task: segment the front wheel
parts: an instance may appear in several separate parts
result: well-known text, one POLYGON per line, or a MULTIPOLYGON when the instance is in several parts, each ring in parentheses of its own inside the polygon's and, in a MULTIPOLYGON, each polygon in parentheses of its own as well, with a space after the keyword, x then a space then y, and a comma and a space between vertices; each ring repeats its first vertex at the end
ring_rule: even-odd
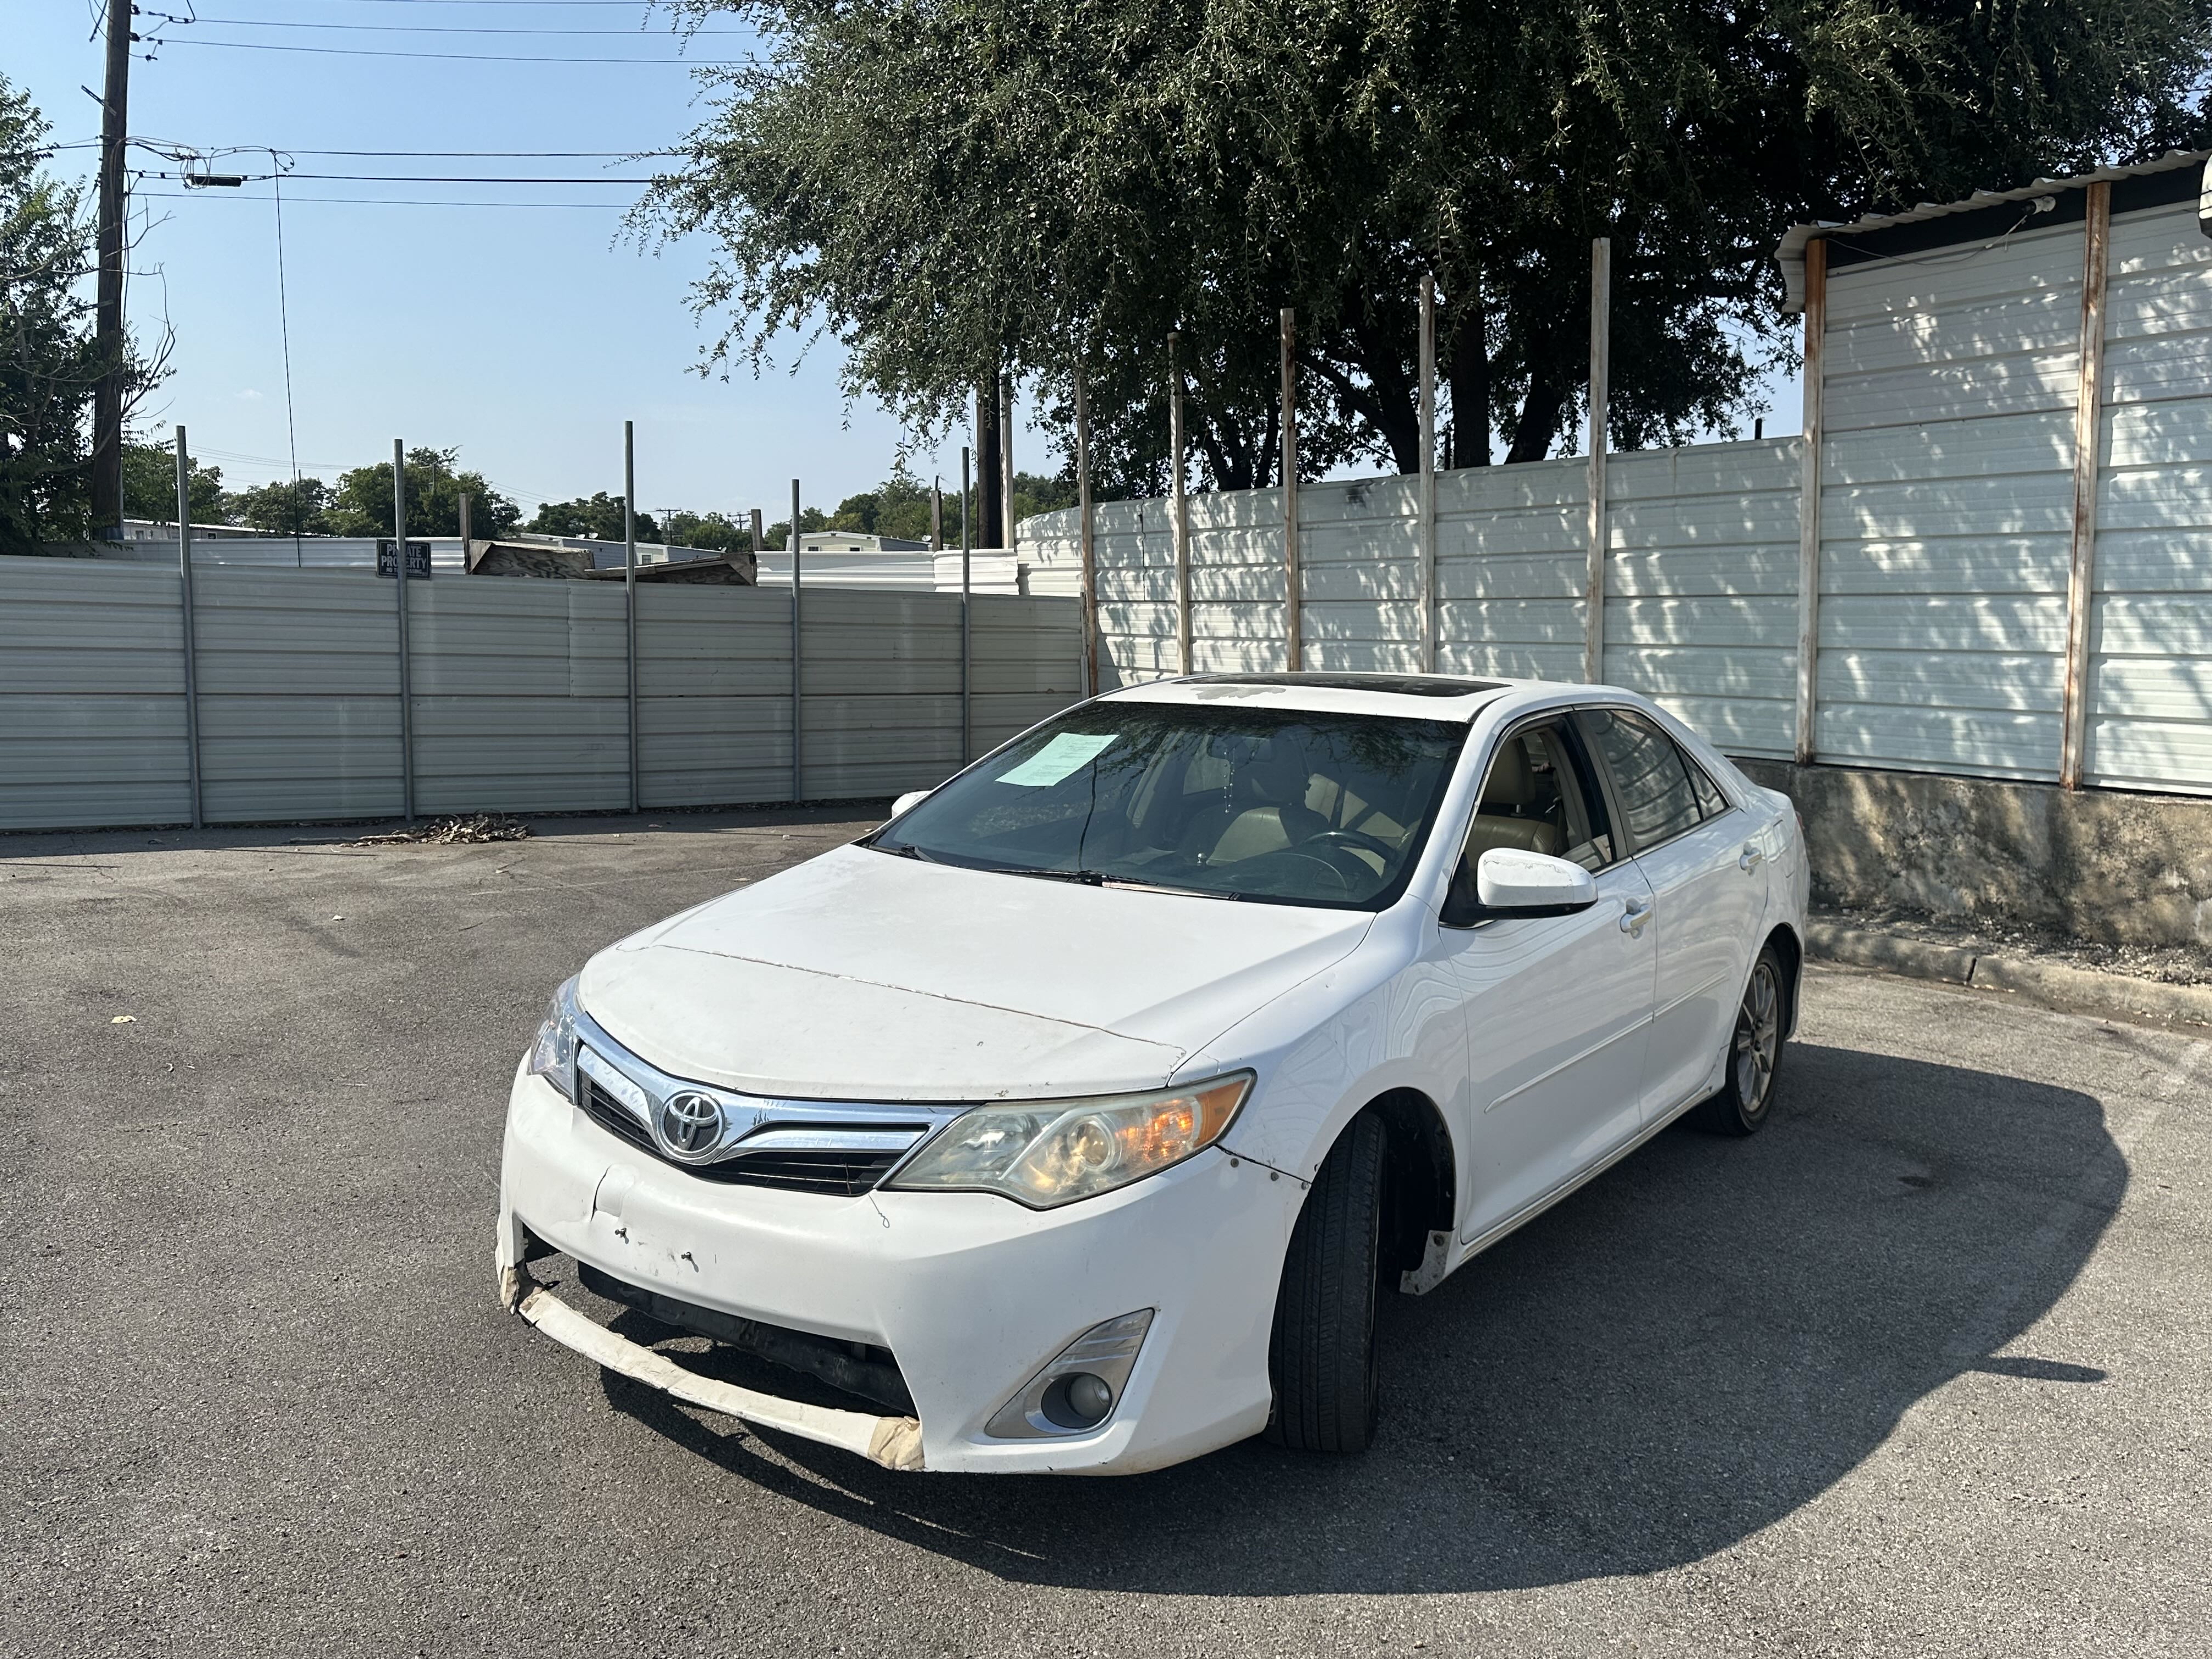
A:
POLYGON ((1776 951, 1770 946, 1762 950, 1753 966, 1735 1022, 1721 1090, 1694 1109, 1693 1122, 1708 1132, 1746 1137, 1759 1129, 1770 1112, 1780 1061, 1784 992, 1783 967, 1776 951))
POLYGON ((1266 1432, 1269 1440, 1293 1449, 1338 1453, 1363 1452, 1372 1443, 1378 1403, 1374 1327, 1379 1290, 1386 1129, 1380 1119, 1364 1113, 1348 1127, 1322 1165, 1293 1230, 1279 1295, 1268 1352, 1275 1407, 1266 1432))

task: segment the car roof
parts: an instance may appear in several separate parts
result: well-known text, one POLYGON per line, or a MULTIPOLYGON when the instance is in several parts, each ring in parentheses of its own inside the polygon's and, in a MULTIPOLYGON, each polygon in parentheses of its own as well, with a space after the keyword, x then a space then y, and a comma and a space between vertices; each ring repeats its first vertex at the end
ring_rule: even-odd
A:
POLYGON ((1501 702, 1611 690, 1543 681, 1432 674, 1316 672, 1303 673, 1221 673, 1196 675, 1143 683, 1103 694, 1108 700, 1213 704, 1231 702, 1254 707, 1468 722, 1484 709, 1501 702))

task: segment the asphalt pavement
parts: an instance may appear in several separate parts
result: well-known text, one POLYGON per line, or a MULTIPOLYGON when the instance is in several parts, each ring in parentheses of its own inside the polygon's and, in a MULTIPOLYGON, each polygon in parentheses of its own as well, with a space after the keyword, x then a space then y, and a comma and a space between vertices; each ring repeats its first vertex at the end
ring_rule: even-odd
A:
POLYGON ((781 811, 546 821, 523 842, 349 848, 328 829, 0 837, 0 1653, 28 1655, 470 1655, 1841 1654, 2203 1656, 2212 1638, 2212 1043, 1925 982, 1816 969, 1771 1127, 1743 1143, 1672 1131, 1422 1298, 1390 1297, 1380 1328, 1388 1392, 1379 1445, 1361 1459, 1310 1460, 1249 1443, 1169 1472, 1112 1481, 905 1475, 684 1407, 594 1368, 500 1310, 491 1269, 497 1147, 507 1077, 554 985, 603 942, 860 834, 852 811, 781 811))

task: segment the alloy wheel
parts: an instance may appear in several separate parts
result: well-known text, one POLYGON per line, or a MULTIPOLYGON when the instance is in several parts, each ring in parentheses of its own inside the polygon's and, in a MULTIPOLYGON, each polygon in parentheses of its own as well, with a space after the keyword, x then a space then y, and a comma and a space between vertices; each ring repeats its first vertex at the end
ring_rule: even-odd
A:
POLYGON ((1734 1080, 1738 1101, 1744 1114, 1752 1117, 1764 1109, 1771 1084, 1778 1048, 1780 999, 1778 980, 1771 962, 1763 959, 1756 964, 1737 1018, 1734 1042, 1734 1080))

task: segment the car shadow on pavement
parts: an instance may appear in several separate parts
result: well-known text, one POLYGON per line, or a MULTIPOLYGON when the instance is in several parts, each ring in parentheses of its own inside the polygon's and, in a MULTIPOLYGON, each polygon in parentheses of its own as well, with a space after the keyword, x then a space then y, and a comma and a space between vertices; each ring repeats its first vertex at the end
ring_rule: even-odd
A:
POLYGON ((891 1474, 843 1453, 698 1415, 610 1372, 607 1395, 618 1409, 788 1500, 1015 1581, 1111 1591, 1231 1595, 1469 1591, 1650 1572, 1700 1559, 1792 1513, 1872 1455, 1915 1402, 1966 1370, 2093 1387, 2105 1379, 2088 1356, 2007 1355, 2002 1351, 2053 1304, 2083 1265, 2124 1190, 2127 1167, 2090 1096, 1990 1073, 1834 1048, 1792 1045, 1774 1121, 1748 1141, 1673 1131, 1464 1268, 1429 1297, 1389 1297, 1380 1330, 1386 1393, 1378 1443, 1364 1457, 1326 1459, 1286 1454, 1254 1441, 1152 1475, 1096 1480, 891 1474))

